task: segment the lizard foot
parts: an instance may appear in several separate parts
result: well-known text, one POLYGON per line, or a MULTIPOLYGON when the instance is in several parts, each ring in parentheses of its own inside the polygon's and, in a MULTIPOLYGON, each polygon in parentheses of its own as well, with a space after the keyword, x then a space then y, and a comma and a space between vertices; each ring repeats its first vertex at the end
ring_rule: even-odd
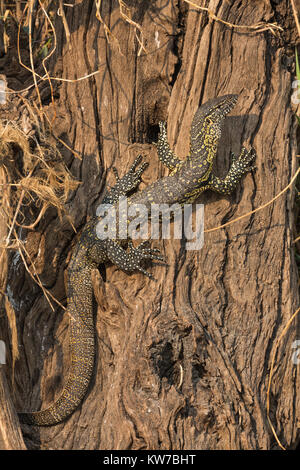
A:
POLYGON ((141 272, 154 281, 155 279, 151 273, 150 273, 141 266, 141 261, 148 259, 164 262, 164 257, 160 253, 160 249, 153 249, 146 247, 148 240, 143 241, 136 247, 134 247, 132 241, 128 240, 128 246, 129 250, 128 255, 132 258, 133 268, 141 272))
POLYGON ((129 170, 123 177, 119 177, 117 169, 114 166, 112 169, 116 178, 116 182, 115 186, 111 188, 109 192, 107 192, 103 200, 103 203, 108 203, 113 204, 117 202, 119 198, 126 195, 130 192, 137 188, 141 181, 142 174, 148 166, 148 162, 144 162, 137 168, 142 161, 142 155, 139 155, 134 161, 129 170))
POLYGON ((254 149, 252 148, 248 151, 244 146, 238 158, 232 153, 232 160, 233 158, 232 167, 233 167, 237 170, 238 170, 240 176, 241 176, 246 173, 255 169, 256 169, 256 166, 251 164, 256 157, 256 153, 254 149))
POLYGON ((229 171, 227 175, 223 180, 214 175, 211 175, 208 187, 213 190, 219 193, 226 194, 230 194, 235 188, 244 175, 250 171, 254 170, 256 167, 252 163, 256 156, 256 153, 254 149, 247 150, 246 148, 242 148, 241 153, 238 158, 232 153, 232 162, 229 171))
POLYGON ((116 180, 117 184, 113 189, 114 189, 118 186, 120 192, 124 195, 133 190, 140 184, 142 174, 148 166, 148 162, 143 162, 141 166, 137 169, 138 165, 141 163, 143 158, 142 155, 138 155, 135 159, 128 172, 121 178, 119 176, 116 168, 114 166, 112 169, 114 173, 116 180))

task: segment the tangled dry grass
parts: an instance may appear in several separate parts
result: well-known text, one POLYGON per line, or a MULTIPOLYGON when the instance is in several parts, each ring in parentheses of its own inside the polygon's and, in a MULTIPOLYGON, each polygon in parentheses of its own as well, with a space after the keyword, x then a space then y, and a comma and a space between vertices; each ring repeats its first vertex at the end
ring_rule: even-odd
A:
POLYGON ((64 163, 61 155, 55 145, 51 145, 47 136, 39 129, 30 137, 20 128, 16 122, 0 122, 0 217, 1 221, 0 234, 1 241, 0 246, 0 280, 1 284, 0 295, 3 299, 11 334, 12 358, 12 366, 14 372, 14 365, 19 355, 16 324, 16 316, 13 308, 5 292, 9 255, 9 250, 18 250, 25 267, 30 276, 41 288, 53 311, 52 300, 64 308, 44 286, 40 280, 36 267, 27 250, 25 244, 21 239, 20 234, 24 229, 33 230, 37 225, 49 207, 55 207, 60 218, 64 213, 73 227, 71 219, 66 212, 65 204, 70 190, 75 189, 79 183, 73 179, 64 163))
MULTIPOLYGON (((65 210, 65 204, 70 190, 76 188, 79 183, 75 181, 69 172, 56 146, 50 144, 46 136, 39 129, 38 136, 28 137, 16 122, 8 122, 4 123, 0 121, 0 164, 3 169, 5 181, 1 182, 1 197, 7 201, 4 208, 10 235, 13 231, 15 225, 30 229, 35 227, 48 207, 53 205, 57 210, 60 217, 65 210), (29 224, 25 224, 26 215, 22 209, 24 207, 28 208, 30 203, 33 203, 34 213, 38 207, 38 216, 29 224), (32 147, 35 147, 33 152, 32 147)), ((27 218, 31 216, 27 212, 27 218)))

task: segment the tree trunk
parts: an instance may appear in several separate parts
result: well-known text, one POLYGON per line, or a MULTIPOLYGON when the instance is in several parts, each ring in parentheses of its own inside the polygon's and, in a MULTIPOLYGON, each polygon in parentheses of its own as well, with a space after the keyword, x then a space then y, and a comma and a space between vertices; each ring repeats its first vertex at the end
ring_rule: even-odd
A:
MULTIPOLYGON (((152 246, 159 247, 168 261, 168 266, 149 267, 157 283, 137 273, 127 275, 110 264, 95 274, 97 353, 94 376, 81 407, 64 423, 48 428, 24 427, 27 447, 58 449, 268 449, 278 447, 267 413, 268 386, 273 355, 277 353, 270 391, 270 420, 282 446, 293 449, 299 441, 299 379, 297 366, 293 362, 293 342, 300 336, 296 318, 278 344, 279 336, 298 305, 297 271, 293 253, 293 193, 288 191, 271 205, 226 227, 205 234, 204 247, 199 251, 186 251, 184 241, 168 240, 152 242, 152 246)), ((207 192, 197 202, 205 204, 205 230, 215 227, 245 214, 270 200, 288 184, 296 170, 295 119, 291 108, 295 33, 292 13, 288 1, 229 2, 224 0, 201 2, 217 17, 228 23, 242 25, 277 22, 284 31, 236 28, 218 21, 187 1, 127 1, 133 21, 140 25, 141 31, 121 16, 119 1, 105 0, 101 6, 101 16, 109 31, 106 36, 103 23, 97 19, 95 2, 86 0, 64 9, 71 36, 68 45, 61 16, 55 16, 57 47, 48 65, 51 76, 78 79, 96 71, 100 72, 80 81, 54 83, 55 110, 45 87, 42 97, 45 111, 54 118, 53 128, 56 135, 82 156, 81 160, 65 148, 60 147, 70 171, 82 183, 68 200, 67 208, 78 231, 95 212, 106 186, 113 184, 112 165, 123 175, 140 152, 149 163, 141 187, 168 173, 158 160, 153 143, 157 138, 159 120, 167 120, 169 140, 177 155, 183 158, 189 153, 189 130, 193 116, 199 105, 211 98, 230 93, 239 94, 238 104, 226 121, 214 171, 222 177, 229 167, 230 151, 238 155, 243 145, 257 149, 256 171, 248 174, 233 195, 226 197, 207 192)), ((37 410, 46 407, 59 396, 68 370, 68 318, 58 305, 53 312, 43 293, 27 273, 19 256, 15 254, 9 267, 8 286, 18 320, 19 343, 23 345, 15 369, 15 404, 18 410, 37 410)), ((49 211, 34 231, 28 232, 26 245, 35 259, 41 281, 60 302, 66 305, 65 277, 71 252, 77 240, 72 228, 49 211)))
POLYGON ((26 449, 20 427, 19 421, 14 407, 11 399, 2 364, 0 367, 0 450, 24 450, 26 449))

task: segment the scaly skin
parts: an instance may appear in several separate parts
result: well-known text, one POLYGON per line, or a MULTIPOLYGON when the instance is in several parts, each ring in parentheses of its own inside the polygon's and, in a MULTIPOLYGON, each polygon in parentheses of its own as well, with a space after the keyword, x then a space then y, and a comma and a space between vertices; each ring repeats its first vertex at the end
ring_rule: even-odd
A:
MULTIPOLYGON (((147 248, 145 241, 135 248, 129 239, 127 251, 123 246, 125 241, 117 239, 100 240, 96 234, 96 226, 99 221, 99 217, 95 217, 86 224, 72 257, 68 271, 68 302, 67 313, 70 318, 70 341, 71 365, 68 379, 59 398, 47 409, 35 412, 19 414, 20 420, 28 424, 47 426, 56 424, 69 417, 82 401, 86 393, 93 370, 95 351, 95 332, 93 320, 91 271, 101 263, 111 261, 124 271, 131 272, 137 270, 151 278, 151 274, 142 267, 143 261, 147 259, 162 260, 158 250, 147 248)), ((244 174, 253 169, 251 163, 255 157, 254 152, 243 149, 239 158, 234 160, 226 177, 222 180, 211 173, 214 159, 215 159, 223 121, 237 101, 237 95, 226 95, 207 102, 199 108, 194 117, 191 128, 190 155, 184 160, 178 159, 169 146, 165 124, 160 122, 160 133, 157 145, 159 159, 171 170, 171 174, 153 183, 143 190, 128 198, 128 207, 132 204, 145 204, 149 209, 152 203, 181 203, 195 201, 204 190, 210 189, 226 195, 232 192, 244 174)), ((121 196, 124 196, 138 186, 146 164, 144 163, 137 169, 142 157, 138 157, 126 175, 120 179, 115 171, 117 183, 104 198, 103 203, 116 204, 121 196)))

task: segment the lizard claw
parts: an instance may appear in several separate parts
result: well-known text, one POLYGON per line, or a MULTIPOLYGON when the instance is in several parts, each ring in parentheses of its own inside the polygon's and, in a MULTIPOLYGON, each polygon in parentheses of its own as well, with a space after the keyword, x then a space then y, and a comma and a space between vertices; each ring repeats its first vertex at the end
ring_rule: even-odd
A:
POLYGON ((167 131, 166 125, 166 121, 159 121, 160 134, 165 135, 166 135, 167 131))
POLYGON ((120 180, 117 169, 115 168, 117 167, 112 167, 112 170, 115 176, 116 181, 118 182, 120 180))
POLYGON ((234 163, 236 162, 238 158, 235 153, 231 151, 230 153, 230 157, 233 164, 234 163))
POLYGON ((135 159, 128 172, 128 173, 133 174, 136 168, 142 160, 143 158, 141 154, 139 155, 135 158, 135 159))

